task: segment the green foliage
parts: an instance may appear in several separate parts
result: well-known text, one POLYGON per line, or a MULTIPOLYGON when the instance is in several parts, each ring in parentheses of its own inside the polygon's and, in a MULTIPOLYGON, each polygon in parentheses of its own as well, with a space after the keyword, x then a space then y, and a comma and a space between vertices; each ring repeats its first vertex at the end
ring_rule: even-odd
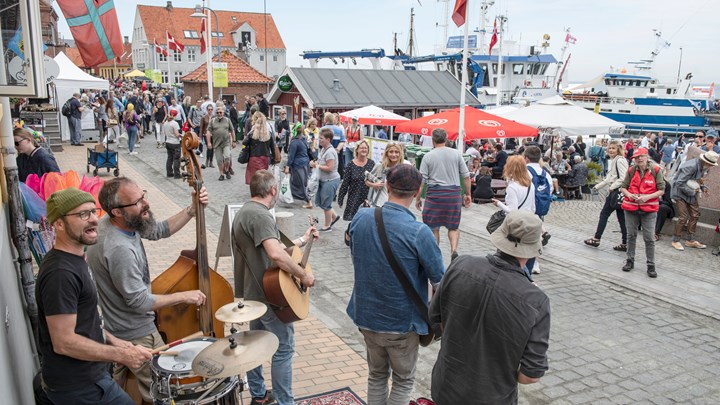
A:
POLYGON ((592 185, 596 184, 600 181, 603 167, 600 163, 591 161, 587 163, 588 169, 588 174, 587 183, 592 185))

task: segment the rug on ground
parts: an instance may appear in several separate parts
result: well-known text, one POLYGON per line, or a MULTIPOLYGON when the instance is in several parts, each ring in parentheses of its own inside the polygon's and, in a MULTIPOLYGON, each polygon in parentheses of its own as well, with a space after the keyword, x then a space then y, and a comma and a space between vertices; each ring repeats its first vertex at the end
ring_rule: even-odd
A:
POLYGON ((366 405, 365 401, 364 401, 348 387, 343 388, 323 393, 309 396, 296 400, 296 405, 366 405))

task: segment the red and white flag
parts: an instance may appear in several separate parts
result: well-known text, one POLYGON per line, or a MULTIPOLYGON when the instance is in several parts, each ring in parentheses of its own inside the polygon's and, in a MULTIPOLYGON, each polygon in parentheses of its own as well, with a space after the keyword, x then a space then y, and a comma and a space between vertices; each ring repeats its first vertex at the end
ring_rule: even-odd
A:
POLYGON ((201 54, 205 53, 206 51, 206 41, 205 37, 206 33, 206 26, 204 17, 201 21, 200 36, 200 50, 201 54))
POLYGON ((573 36, 568 33, 569 34, 566 34, 565 42, 572 44, 575 44, 577 39, 573 36))
POLYGON ((492 52, 492 48, 496 45, 498 41, 497 20, 494 21, 492 36, 490 40, 489 47, 489 51, 488 53, 490 56, 492 52))
POLYGON ((453 10, 452 19, 455 24, 459 27, 463 25, 466 21, 467 0, 456 0, 456 2, 453 10))
POLYGON ((184 45, 183 45, 174 39, 170 33, 166 31, 167 35, 167 40, 168 48, 177 52, 183 53, 184 49, 184 45))
POLYGON ((154 40, 154 42, 155 52, 161 54, 165 56, 168 56, 168 51, 158 44, 156 40, 154 40))

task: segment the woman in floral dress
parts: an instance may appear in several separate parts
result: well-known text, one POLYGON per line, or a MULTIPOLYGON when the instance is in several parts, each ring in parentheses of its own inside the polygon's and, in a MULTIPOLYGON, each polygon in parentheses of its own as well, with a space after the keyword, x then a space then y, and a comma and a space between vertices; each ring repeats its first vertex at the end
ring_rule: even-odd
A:
POLYGON ((351 221, 357 211, 366 199, 369 189, 365 182, 366 177, 365 173, 371 171, 375 165, 375 161, 368 159, 369 151, 369 145, 366 140, 361 140, 356 145, 354 153, 355 157, 346 168, 345 173, 338 195, 338 205, 342 208, 346 194, 348 196, 347 205, 343 214, 344 221, 351 221))

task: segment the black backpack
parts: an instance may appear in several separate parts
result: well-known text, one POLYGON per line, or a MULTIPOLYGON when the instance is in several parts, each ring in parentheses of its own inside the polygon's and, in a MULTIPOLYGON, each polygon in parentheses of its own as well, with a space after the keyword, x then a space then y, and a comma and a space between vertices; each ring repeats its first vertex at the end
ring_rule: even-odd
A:
POLYGON ((66 117, 70 117, 71 115, 71 102, 73 99, 74 98, 69 98, 64 104, 61 109, 61 114, 66 117))

